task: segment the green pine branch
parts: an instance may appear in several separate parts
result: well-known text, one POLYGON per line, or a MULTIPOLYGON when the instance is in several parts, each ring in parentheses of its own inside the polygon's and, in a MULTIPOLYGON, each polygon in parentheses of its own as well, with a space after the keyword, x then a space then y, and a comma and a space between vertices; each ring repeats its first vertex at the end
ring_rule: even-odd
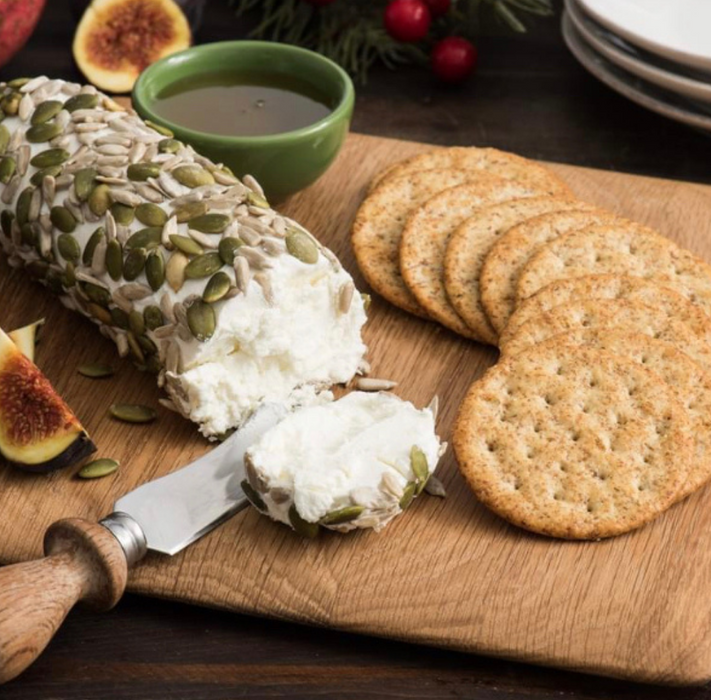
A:
POLYGON ((250 12, 259 17, 250 37, 297 44, 316 51, 332 59, 360 81, 364 83, 371 67, 378 61, 391 68, 401 64, 426 62, 431 41, 454 34, 473 40, 492 27, 502 27, 517 33, 525 32, 529 21, 535 17, 545 17, 553 14, 552 0, 453 0, 452 8, 448 14, 434 23, 430 38, 421 44, 406 44, 395 40, 387 34, 383 26, 383 12, 389 0, 336 0, 330 5, 318 9, 303 0, 230 0, 239 17, 250 12))

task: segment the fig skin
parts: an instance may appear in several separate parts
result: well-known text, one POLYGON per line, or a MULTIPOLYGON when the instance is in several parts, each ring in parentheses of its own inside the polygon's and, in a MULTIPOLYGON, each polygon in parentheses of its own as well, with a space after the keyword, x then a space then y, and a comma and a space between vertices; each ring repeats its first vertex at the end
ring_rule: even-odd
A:
POLYGON ((4 332, 0 331, 0 452, 9 462, 26 471, 42 472, 56 470, 76 463, 94 452, 96 448, 79 421, 69 407, 56 392, 49 381, 29 359, 25 357, 4 332))
POLYGON ((175 0, 93 0, 86 10, 77 28, 73 44, 73 54, 78 66, 88 80, 101 89, 116 93, 129 92, 140 72, 158 59, 189 47, 191 42, 191 31, 186 17, 175 0))

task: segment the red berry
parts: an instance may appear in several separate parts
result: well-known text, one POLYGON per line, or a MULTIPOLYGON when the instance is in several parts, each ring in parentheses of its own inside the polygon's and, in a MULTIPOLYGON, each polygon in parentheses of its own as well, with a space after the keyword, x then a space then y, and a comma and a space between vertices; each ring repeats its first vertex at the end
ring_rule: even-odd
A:
POLYGON ((431 58, 433 71, 442 81, 450 83, 457 83, 462 81, 476 69, 478 54, 476 47, 464 38, 458 37, 448 37, 437 43, 432 50, 431 58))
POLYGON ((430 11, 432 17, 436 18, 446 14, 449 10, 451 6, 451 0, 424 0, 430 11))
POLYGON ((416 42, 424 39, 428 32, 431 21, 430 11, 423 0, 392 0, 385 9, 384 22, 386 30, 394 39, 404 42, 416 42))

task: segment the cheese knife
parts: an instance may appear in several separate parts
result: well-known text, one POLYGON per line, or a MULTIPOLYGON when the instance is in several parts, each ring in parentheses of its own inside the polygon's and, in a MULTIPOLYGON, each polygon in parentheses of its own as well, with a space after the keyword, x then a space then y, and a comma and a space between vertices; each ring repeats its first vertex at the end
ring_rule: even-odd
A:
POLYGON ((120 600, 125 589, 129 568, 137 564, 149 550, 173 556, 247 506, 248 501, 240 484, 245 477, 244 456, 247 449, 286 415, 286 408, 275 404, 266 404, 259 409, 239 430, 207 454, 179 470, 138 487, 118 500, 112 513, 96 523, 80 519, 60 520, 49 527, 44 538, 44 559, 0 567, 0 683, 7 682, 21 673, 41 654, 73 606, 80 601, 97 610, 109 610, 120 600))

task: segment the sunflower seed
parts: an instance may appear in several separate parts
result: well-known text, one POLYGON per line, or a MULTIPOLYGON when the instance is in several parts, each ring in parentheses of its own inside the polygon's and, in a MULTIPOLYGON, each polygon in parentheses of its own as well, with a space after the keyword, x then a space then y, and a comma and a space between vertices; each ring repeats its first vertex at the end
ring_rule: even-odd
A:
POLYGON ((51 175, 43 175, 41 186, 43 200, 50 206, 54 200, 56 192, 56 179, 51 175))
POLYGON ((240 230, 239 236, 244 242, 246 244, 250 246, 255 246, 259 245, 262 241, 262 236, 254 230, 247 227, 242 227, 240 230))
POLYGON ((79 478, 86 479, 92 479, 105 477, 117 471, 119 467, 119 462, 109 458, 102 458, 90 462, 83 466, 79 471, 77 475, 79 478))
POLYGON ((129 301, 139 301, 152 295, 152 290, 146 285, 139 283, 123 284, 119 289, 122 296, 129 301))
POLYGON ((206 249, 218 249, 220 241, 215 236, 211 236, 192 229, 188 229, 189 236, 197 243, 206 249))
MULTIPOLYGON (((175 324, 171 323, 157 327, 158 328, 153 329, 154 337, 158 339, 166 339, 171 337, 174 333, 176 328, 175 324)), ((158 308, 156 307, 147 307, 150 308, 158 308)))
POLYGON ((166 266, 166 279, 171 288, 176 292, 180 291, 185 281, 185 269, 189 262, 188 257, 180 251, 176 251, 170 257, 166 266))
POLYGON ((258 270, 271 268, 273 265, 272 261, 257 249, 246 246, 242 246, 237 249, 236 254, 239 257, 244 257, 252 268, 258 270))
POLYGON ((157 291, 164 283, 166 275, 164 258, 160 250, 154 250, 147 256, 145 267, 146 278, 152 290, 157 291))
POLYGON ((127 314, 132 310, 132 304, 130 300, 126 299, 122 293, 118 290, 114 290, 111 294, 112 301, 120 310, 127 314))
POLYGON ((353 282, 349 280, 342 285, 339 291, 338 300, 338 306, 340 314, 347 314, 350 309, 355 289, 353 282))
POLYGON ((24 83, 20 88, 20 92, 25 94, 33 92, 48 82, 49 82, 49 78, 46 76, 38 76, 24 83))
POLYGON ((440 480, 432 474, 427 481, 424 487, 424 491, 428 494, 434 496, 442 498, 446 498, 446 490, 444 486, 440 480))
MULTIPOLYGON (((83 134, 97 132, 103 130, 105 127, 105 123, 85 122, 74 124, 74 130, 79 134, 83 134)), ((101 157, 98 159, 101 160, 101 157)), ((116 161, 112 161, 115 163, 116 161)))
POLYGON ((118 144, 103 144, 105 145, 96 146, 95 148, 96 152, 102 155, 115 155, 128 156, 129 149, 122 145, 118 144))
POLYGON ((201 167, 193 165, 182 165, 174 169, 171 174, 179 183, 187 187, 192 188, 207 185, 214 184, 214 178, 208 171, 201 167))
POLYGON ((236 278, 236 283, 239 290, 245 293, 249 284, 251 276, 251 270, 247 261, 244 257, 236 257, 234 261, 234 267, 236 278))
POLYGON ((170 239, 171 235, 177 235, 178 230, 176 216, 171 216, 164 224, 161 234, 161 242, 164 247, 171 249, 174 247, 170 239))
POLYGON ((118 353, 120 358, 125 358, 129 353, 129 349, 128 342, 126 334, 123 333, 116 336, 116 342, 118 353))
POLYGON ((18 149, 17 154, 17 171, 20 176, 24 176, 27 171, 30 159, 31 153, 31 149, 29 145, 25 144, 18 149))
POLYGON ((145 248, 140 247, 129 250, 129 251, 123 263, 123 276, 126 281, 131 281, 135 280, 140 276, 144 269, 147 255, 145 248))
POLYGON ((217 169, 212 172, 213 177, 217 183, 224 185, 232 185, 238 182, 234 176, 230 175, 222 170, 217 169))
POLYGON ((319 529, 318 523, 312 523, 307 521, 302 518, 297 509, 295 504, 292 504, 288 512, 289 521, 292 527, 297 533, 307 538, 312 539, 318 535, 319 529))
POLYGON ((438 415, 439 407, 439 398, 436 394, 430 402, 427 408, 430 410, 433 415, 433 419, 436 421, 438 415))
POLYGON ((264 197, 264 191, 255 178, 251 175, 247 174, 242 179, 244 185, 254 192, 258 194, 262 197, 264 197))
POLYGON ((389 391, 397 386, 397 382, 389 380, 376 378, 364 377, 359 377, 353 383, 358 390, 371 392, 382 391, 389 391))
MULTIPOLYGON (((185 188, 181 185, 165 172, 163 170, 158 176, 156 185, 167 195, 170 197, 178 197, 184 194, 185 188)), ((152 185, 156 181, 151 181, 152 185)))
POLYGON ((3 203, 9 205, 12 203, 22 182, 22 178, 17 175, 15 175, 5 187, 0 198, 3 203))
POLYGON ((104 136, 97 138, 95 142, 97 146, 110 145, 108 144, 120 145, 128 148, 131 146, 132 142, 130 138, 126 136, 119 134, 109 134, 104 136))
POLYGON ((15 151, 19 148, 22 142, 23 135, 21 129, 16 129, 12 134, 8 143, 7 150, 11 151, 15 151))
POLYGON ((126 246, 129 249, 142 248, 151 249, 160 245, 162 228, 158 227, 146 227, 132 234, 127 241, 126 246))
POLYGON ((34 103, 31 96, 29 94, 25 94, 21 99, 18 106, 18 115, 22 122, 26 122, 30 117, 34 108, 34 103))
POLYGON ((186 310, 188 327, 193 336, 200 342, 206 342, 214 333, 216 326, 216 317, 213 307, 209 304, 201 300, 197 300, 190 305, 186 310))
POLYGON ((134 193, 126 190, 112 189, 111 188, 110 193, 111 200, 115 203, 123 204, 130 207, 138 207, 142 202, 141 197, 134 193))
POLYGON ((164 293, 160 299, 160 308, 164 316, 168 322, 172 324, 176 322, 175 316, 173 312, 173 304, 170 297, 169 293, 164 293))
POLYGON ((132 423, 148 423, 153 421, 157 418, 157 414, 155 410, 149 407, 143 405, 129 404, 113 404, 109 410, 110 415, 115 418, 122 421, 132 423))
POLYGON ((32 222, 37 220, 39 216, 42 204, 42 191, 40 188, 36 188, 33 192, 30 200, 30 204, 28 212, 28 221, 32 222))
POLYGON ((88 363, 79 366, 77 369, 78 373, 89 378, 105 378, 113 375, 115 371, 112 366, 101 363, 88 363))

